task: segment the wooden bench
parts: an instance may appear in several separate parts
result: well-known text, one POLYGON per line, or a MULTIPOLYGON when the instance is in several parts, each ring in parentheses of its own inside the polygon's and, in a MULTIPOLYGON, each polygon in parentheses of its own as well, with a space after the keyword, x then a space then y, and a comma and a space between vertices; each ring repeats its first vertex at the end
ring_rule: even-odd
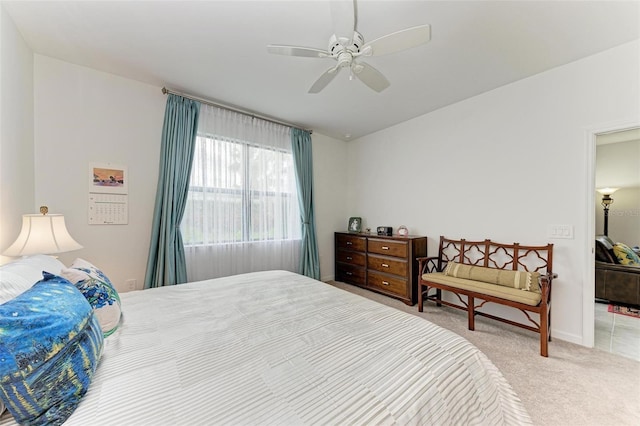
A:
POLYGON ((528 246, 517 244, 500 244, 487 239, 482 241, 453 240, 440 236, 438 257, 419 257, 418 302, 418 311, 423 313, 423 300, 435 301, 438 306, 445 305, 468 311, 468 328, 473 331, 475 315, 480 315, 529 330, 540 333, 540 355, 548 357, 548 343, 551 339, 550 317, 551 287, 553 278, 558 276, 552 272, 553 243, 542 246, 528 246), (532 325, 520 323, 479 311, 489 301, 521 310, 532 325), (453 292, 462 304, 442 300, 442 290, 453 292), (530 316, 531 312, 539 315, 539 322, 530 316), (476 305, 475 299, 483 301, 476 305), (435 292, 429 293, 434 288, 435 292))

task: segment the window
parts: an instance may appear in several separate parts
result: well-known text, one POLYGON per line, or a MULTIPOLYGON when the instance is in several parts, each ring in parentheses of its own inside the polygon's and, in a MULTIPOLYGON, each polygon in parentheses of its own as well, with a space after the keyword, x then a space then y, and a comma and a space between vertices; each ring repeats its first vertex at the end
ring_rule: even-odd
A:
POLYGON ((199 134, 196 142, 187 203, 181 229, 185 246, 226 244, 300 239, 301 228, 292 152, 281 149, 262 145, 257 143, 199 134))
POLYGON ((298 272, 300 268, 301 228, 296 181, 291 143, 291 128, 282 125, 209 105, 201 105, 185 213, 180 227, 185 247, 185 258, 189 280, 194 281, 251 272, 278 269, 298 272))

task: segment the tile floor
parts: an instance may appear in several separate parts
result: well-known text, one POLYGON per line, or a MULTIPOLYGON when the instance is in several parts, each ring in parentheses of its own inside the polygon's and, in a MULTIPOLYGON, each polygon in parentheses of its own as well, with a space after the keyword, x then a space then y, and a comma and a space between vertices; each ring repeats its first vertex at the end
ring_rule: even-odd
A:
POLYGON ((602 350, 640 361, 640 318, 632 317, 608 312, 608 303, 595 303, 595 347, 602 350))

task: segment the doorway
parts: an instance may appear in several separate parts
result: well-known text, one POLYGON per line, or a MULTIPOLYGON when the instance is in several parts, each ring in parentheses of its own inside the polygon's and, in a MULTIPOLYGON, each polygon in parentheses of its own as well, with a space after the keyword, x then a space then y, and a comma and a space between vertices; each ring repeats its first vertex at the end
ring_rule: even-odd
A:
MULTIPOLYGON (((591 166, 588 188, 588 218, 587 222, 588 230, 587 234, 591 239, 591 244, 588 251, 587 271, 585 275, 587 284, 584 292, 583 331, 584 340, 583 345, 591 347, 595 346, 596 325, 595 280, 594 246, 595 236, 604 232, 604 209, 601 205, 603 195, 595 191, 607 186, 619 189, 618 211, 610 210, 609 223, 608 235, 618 238, 627 237, 634 240, 640 239, 634 235, 627 235, 625 228, 632 219, 637 225, 636 229, 640 228, 640 216, 636 210, 628 207, 631 198, 631 203, 637 203, 637 195, 640 191, 640 158, 634 154, 620 161, 627 168, 619 173, 609 164, 612 158, 602 158, 597 155, 613 157, 626 146, 640 144, 640 123, 635 122, 593 130, 589 135, 589 158, 591 166), (628 165, 635 160, 635 166, 628 165), (611 227, 615 226, 615 232, 611 227)), ((598 334, 600 339, 602 334, 599 330, 598 334)), ((639 240, 634 244, 640 244, 639 240)))

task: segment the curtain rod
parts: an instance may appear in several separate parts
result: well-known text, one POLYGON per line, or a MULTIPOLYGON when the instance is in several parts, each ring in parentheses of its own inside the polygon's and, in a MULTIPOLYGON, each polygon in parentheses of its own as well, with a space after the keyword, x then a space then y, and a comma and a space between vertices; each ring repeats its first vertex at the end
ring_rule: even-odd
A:
POLYGON ((252 112, 233 107, 202 98, 179 92, 163 87, 161 92, 164 94, 172 94, 180 96, 212 106, 217 107, 242 114, 249 116, 253 118, 257 118, 277 124, 304 130, 312 134, 313 130, 305 129, 300 126, 257 114, 252 112))

